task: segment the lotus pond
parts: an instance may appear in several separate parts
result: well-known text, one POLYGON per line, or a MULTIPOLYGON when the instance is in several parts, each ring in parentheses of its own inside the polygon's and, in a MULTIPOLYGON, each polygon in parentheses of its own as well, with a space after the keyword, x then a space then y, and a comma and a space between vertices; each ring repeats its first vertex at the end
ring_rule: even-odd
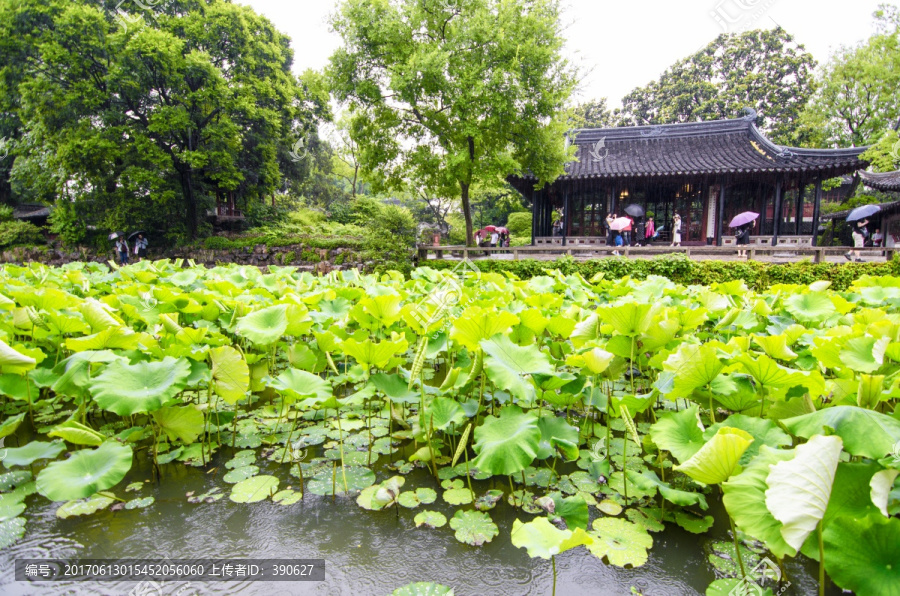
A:
MULTIPOLYGON (((865 277, 843 292, 830 291, 826 282, 751 292, 741 282, 683 288, 664 278, 589 280, 552 271, 524 282, 496 273, 415 271, 410 279, 345 271, 318 277, 289 268, 199 267, 159 260, 118 269, 79 263, 60 268, 4 266, 0 271, 0 439, 0 584, 4 593, 97 593, 97 585, 25 584, 11 577, 14 558, 326 558, 328 580, 318 584, 210 584, 187 586, 180 593, 443 594, 776 594, 900 594, 900 279, 865 277)), ((128 593, 134 584, 105 585, 109 593, 128 593)))

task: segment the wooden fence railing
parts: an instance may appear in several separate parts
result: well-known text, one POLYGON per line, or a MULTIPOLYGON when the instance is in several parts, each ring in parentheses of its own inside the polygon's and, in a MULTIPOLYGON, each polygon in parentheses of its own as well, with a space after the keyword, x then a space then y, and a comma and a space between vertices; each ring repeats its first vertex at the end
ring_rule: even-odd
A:
MULTIPOLYGON (((617 250, 620 256, 627 258, 642 258, 670 254, 683 254, 689 257, 700 256, 737 257, 740 252, 746 252, 748 260, 753 260, 759 257, 812 258, 815 263, 824 263, 827 256, 841 256, 851 249, 847 247, 836 247, 762 246, 746 245, 741 247, 735 246, 627 247, 585 246, 535 246, 503 247, 429 246, 419 245, 418 250, 420 264, 432 258, 440 260, 444 258, 445 254, 457 259, 471 259, 492 258, 497 254, 512 255, 513 260, 543 255, 557 256, 568 255, 577 258, 595 258, 616 256, 612 253, 617 250)), ((859 250, 861 257, 883 257, 890 261, 894 257, 895 248, 863 249, 859 250)))

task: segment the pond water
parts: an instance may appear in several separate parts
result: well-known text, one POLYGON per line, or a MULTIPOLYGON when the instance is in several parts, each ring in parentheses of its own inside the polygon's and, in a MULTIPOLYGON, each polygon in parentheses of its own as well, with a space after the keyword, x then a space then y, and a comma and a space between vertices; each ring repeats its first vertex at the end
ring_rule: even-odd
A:
MULTIPOLYGON (((285 507, 268 501, 241 505, 224 498, 214 503, 190 504, 185 495, 190 491, 200 494, 216 486, 230 489, 221 479, 232 450, 223 448, 206 468, 188 467, 179 463, 163 465, 163 482, 149 485, 139 493, 156 499, 147 509, 109 511, 63 520, 55 517, 57 506, 34 494, 28 498, 26 537, 0 553, 0 593, 9 596, 31 594, 83 594, 128 595, 137 583, 111 582, 33 584, 15 581, 13 567, 16 558, 92 559, 111 558, 217 558, 326 559, 325 582, 166 582, 153 596, 204 594, 293 595, 386 595, 412 581, 435 581, 454 588, 458 596, 550 595, 552 584, 551 561, 529 558, 525 550, 512 547, 509 536, 514 518, 533 518, 502 502, 490 513, 501 534, 478 549, 456 541, 451 528, 416 528, 412 517, 424 507, 376 512, 362 510, 350 497, 320 497, 307 492, 302 501, 285 507)), ((655 534, 648 562, 638 569, 622 569, 607 565, 580 547, 557 557, 557 595, 630 595, 633 587, 646 596, 681 596, 701 594, 716 576, 703 545, 710 540, 728 540, 728 523, 718 500, 709 500, 717 522, 708 534, 693 535, 671 524, 665 532, 655 534)), ((815 563, 790 561, 786 568, 792 583, 784 594, 812 594, 816 592, 815 563)), ((299 485, 298 479, 287 474, 287 467, 262 461, 263 472, 278 476, 282 487, 299 485)), ((152 477, 147 458, 141 458, 116 492, 121 496, 125 483, 152 477)), ((441 489, 423 469, 409 474, 405 488, 423 486, 441 489)), ((451 517, 455 509, 439 499, 427 507, 451 517)), ((475 482, 476 493, 491 488, 507 488, 501 482, 475 482)), ((392 475, 384 456, 377 469, 379 481, 392 475)))

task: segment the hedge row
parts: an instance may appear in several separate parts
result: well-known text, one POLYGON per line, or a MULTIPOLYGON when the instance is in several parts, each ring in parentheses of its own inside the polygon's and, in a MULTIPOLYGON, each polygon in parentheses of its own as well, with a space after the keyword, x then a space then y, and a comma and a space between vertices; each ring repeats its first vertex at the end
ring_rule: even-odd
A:
POLYGON ((264 235, 252 235, 233 238, 228 238, 220 236, 212 236, 203 240, 203 248, 210 250, 237 250, 262 244, 270 248, 298 245, 302 245, 306 248, 313 249, 322 249, 333 250, 339 248, 349 248, 358 250, 363 248, 364 241, 359 238, 348 237, 326 238, 321 238, 301 236, 289 236, 275 237, 264 235))
MULTIPOLYGON (((482 260, 475 262, 475 266, 483 272, 509 272, 524 280, 543 274, 546 269, 557 269, 566 274, 579 273, 588 280, 601 271, 608 277, 618 278, 628 276, 638 279, 644 279, 651 275, 663 276, 683 285, 709 285, 713 283, 744 280, 750 288, 761 292, 776 284, 798 284, 807 285, 820 280, 832 281, 832 289, 845 290, 857 279, 865 275, 881 276, 888 275, 900 275, 900 259, 885 263, 825 263, 817 264, 807 261, 784 264, 765 263, 756 261, 735 262, 717 261, 694 261, 681 254, 651 259, 621 259, 611 258, 581 261, 566 257, 553 261, 522 260, 516 261, 482 260)), ((428 261, 427 266, 437 269, 452 269, 458 265, 458 261, 437 261, 428 261)))

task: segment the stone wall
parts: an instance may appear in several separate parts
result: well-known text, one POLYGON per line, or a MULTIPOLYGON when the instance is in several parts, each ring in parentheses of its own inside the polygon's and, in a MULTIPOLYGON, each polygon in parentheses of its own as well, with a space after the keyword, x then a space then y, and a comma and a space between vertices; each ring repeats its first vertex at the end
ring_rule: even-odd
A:
MULTIPOLYGON (((362 262, 360 255, 349 248, 323 249, 312 249, 301 244, 278 247, 269 247, 263 244, 238 249, 220 250, 211 250, 199 248, 150 251, 149 258, 154 259, 166 258, 192 260, 196 263, 211 267, 222 264, 232 263, 262 267, 270 265, 285 266, 294 266, 303 271, 326 273, 330 271, 357 268, 364 271, 371 269, 373 262, 362 262)), ((49 247, 14 247, 0 252, 0 263, 22 264, 29 262, 40 262, 54 267, 76 261, 105 263, 115 258, 114 252, 100 253, 86 248, 64 249, 49 247)))

